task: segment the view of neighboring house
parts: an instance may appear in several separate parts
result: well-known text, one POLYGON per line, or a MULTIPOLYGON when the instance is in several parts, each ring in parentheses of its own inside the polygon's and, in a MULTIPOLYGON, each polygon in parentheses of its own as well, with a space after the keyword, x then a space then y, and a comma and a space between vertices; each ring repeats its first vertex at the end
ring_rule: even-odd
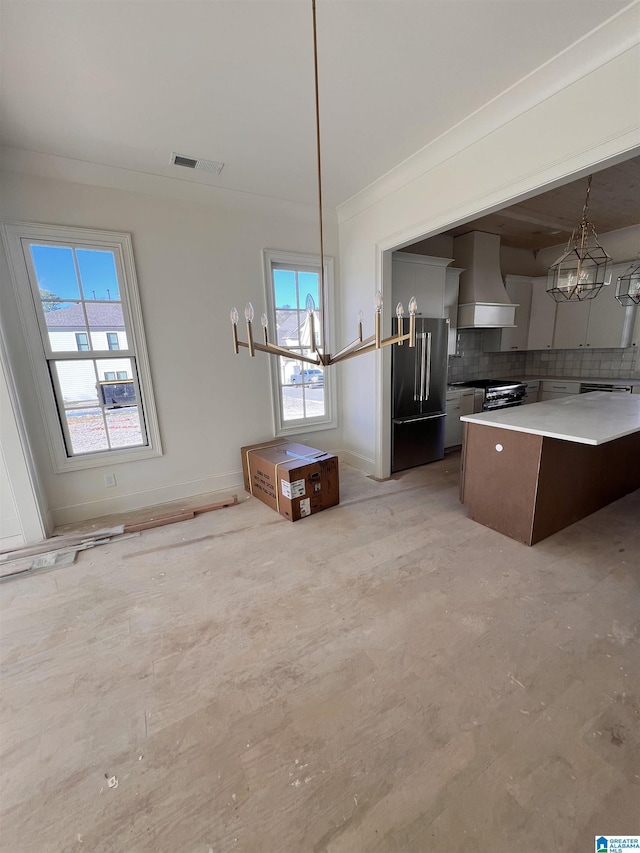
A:
POLYGON ((86 318, 82 303, 73 304, 69 307, 53 308, 44 313, 51 349, 55 352, 87 351, 87 360, 55 361, 65 405, 96 403, 101 399, 98 393, 98 383, 132 380, 131 360, 127 358, 94 358, 100 352, 110 352, 127 349, 128 345, 124 323, 121 302, 85 302, 86 318))
MULTIPOLYGON (((309 353, 309 324, 307 312, 294 309, 276 308, 277 342, 280 346, 296 348, 299 352, 309 353)), ((289 359, 281 358, 282 383, 286 384, 297 381, 293 378, 300 374, 302 364, 293 357, 289 359)), ((316 329, 319 329, 319 319, 316 313, 316 329)))

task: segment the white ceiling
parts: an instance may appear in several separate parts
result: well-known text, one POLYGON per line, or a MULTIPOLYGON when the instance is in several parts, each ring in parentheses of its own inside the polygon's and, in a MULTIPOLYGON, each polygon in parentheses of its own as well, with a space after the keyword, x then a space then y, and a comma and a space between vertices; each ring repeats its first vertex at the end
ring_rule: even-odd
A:
MULTIPOLYGON (((0 144, 50 154, 313 204, 316 191, 311 15, 311 0, 1 0, 0 144), (225 162, 221 176, 194 173, 168 164, 171 152, 225 162)), ((328 0, 317 0, 324 204, 334 207, 356 193, 625 7, 625 0, 328 0)))

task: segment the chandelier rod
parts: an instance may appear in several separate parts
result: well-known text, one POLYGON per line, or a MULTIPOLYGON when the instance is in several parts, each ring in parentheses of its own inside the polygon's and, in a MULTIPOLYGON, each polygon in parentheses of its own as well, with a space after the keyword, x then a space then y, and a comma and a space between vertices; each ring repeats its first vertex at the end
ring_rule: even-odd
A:
MULTIPOLYGON (((327 354, 326 339, 326 326, 324 314, 325 308, 325 278, 324 251, 322 185, 321 150, 320 125, 319 96, 317 34, 316 13, 316 0, 312 0, 313 36, 314 68, 315 108, 318 193, 319 233, 320 251, 319 307, 321 320, 321 341, 322 355, 327 354)), ((311 342, 313 348, 315 342, 311 342)))
POLYGON ((588 177, 586 194, 583 208, 582 217, 582 221, 584 222, 588 221, 588 215, 587 215, 589 203, 590 191, 591 191, 592 175, 589 175, 588 177))
MULTIPOLYGON (((302 352, 296 353, 296 360, 326 368, 341 361, 391 345, 403 345, 406 340, 410 348, 416 348, 416 323, 417 303, 414 296, 409 300, 409 331, 405 334, 403 324, 404 308, 400 302, 396 309, 398 331, 385 339, 382 335, 382 295, 380 291, 376 292, 375 309, 375 334, 363 339, 362 328, 362 311, 359 315, 357 338, 334 355, 328 353, 326 343, 325 293, 326 281, 324 248, 320 122, 316 6, 316 0, 312 0, 315 108, 318 193, 318 207, 320 250, 320 273, 318 285, 319 311, 321 317, 320 348, 316 346, 314 318, 315 311, 312 295, 308 295, 307 305, 310 343, 308 356, 302 352)), ((263 314, 262 321, 264 344, 257 343, 253 337, 254 308, 250 302, 245 305, 244 313, 247 333, 247 342, 240 340, 238 334, 239 313, 236 307, 231 310, 230 315, 234 353, 238 355, 240 347, 247 348, 251 357, 258 351, 291 359, 292 350, 269 341, 267 316, 263 314)))
MULTIPOLYGON (((587 237, 587 229, 590 224, 588 217, 588 210, 592 179, 592 175, 588 176, 586 195, 582 213, 582 218, 580 227, 581 229, 581 238, 580 245, 581 251, 585 249, 587 237)), ((592 224, 591 228, 595 231, 592 224)))

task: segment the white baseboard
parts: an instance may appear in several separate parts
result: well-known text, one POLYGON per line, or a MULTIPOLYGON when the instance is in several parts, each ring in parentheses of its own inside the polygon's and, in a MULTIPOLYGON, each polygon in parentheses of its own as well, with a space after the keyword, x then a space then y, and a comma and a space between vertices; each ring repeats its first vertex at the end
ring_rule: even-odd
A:
POLYGON ((19 519, 14 516, 13 517, 0 519, 0 539, 6 539, 17 536, 21 536, 22 532, 19 519))
POLYGON ((22 535, 17 535, 10 537, 0 538, 0 553, 16 549, 21 548, 28 544, 36 544, 34 543, 26 543, 22 535))
POLYGON ((342 450, 337 453, 339 461, 348 464, 369 475, 375 474, 375 460, 369 457, 364 456, 348 450, 342 450))
POLYGON ((206 494, 219 492, 242 491, 244 487, 242 470, 182 483, 176 483, 166 486, 79 504, 51 509, 54 527, 144 508, 206 494))
MULTIPOLYGON (((133 493, 116 495, 112 497, 51 509, 51 516, 55 527, 158 505, 206 494, 236 492, 244 490, 243 471, 239 470, 215 476, 182 483, 177 483, 133 493)), ((341 462, 348 464, 367 474, 375 474, 375 460, 348 450, 333 450, 341 462)))

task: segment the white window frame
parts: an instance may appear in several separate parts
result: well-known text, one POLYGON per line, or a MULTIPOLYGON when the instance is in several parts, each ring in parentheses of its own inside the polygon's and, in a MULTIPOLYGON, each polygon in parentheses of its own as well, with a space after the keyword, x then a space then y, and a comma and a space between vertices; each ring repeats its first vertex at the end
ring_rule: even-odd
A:
MULTIPOLYGON (((330 368, 324 368, 324 385, 325 415, 286 421, 283 416, 280 364, 279 358, 269 355, 270 365, 274 435, 278 437, 337 428, 335 376, 330 368)), ((267 249, 263 251, 263 269, 267 314, 270 329, 274 330, 269 339, 276 343, 276 324, 274 292, 272 270, 274 265, 284 264, 302 268, 314 267, 320 272, 320 256, 276 250, 267 249)), ((333 306, 334 280, 334 269, 333 258, 324 256, 325 289, 325 303, 322 307, 323 318, 326 328, 327 346, 331 349, 333 336, 334 320, 333 306)), ((305 368, 313 365, 304 364, 305 368)))
MULTIPOLYGON (((7 255, 19 313, 25 337, 54 471, 60 473, 135 461, 163 455, 147 351, 130 234, 71 227, 15 222, 1 224, 2 235, 7 255), (121 291, 120 295, 128 338, 128 350, 118 350, 119 357, 132 357, 136 362, 141 425, 148 441, 144 446, 111 449, 73 456, 67 454, 61 418, 48 367, 51 356, 46 352, 42 334, 39 314, 29 276, 28 260, 24 248, 28 243, 40 241, 113 251, 121 291)), ((85 354, 90 360, 101 359, 101 353, 90 351, 85 354)))

